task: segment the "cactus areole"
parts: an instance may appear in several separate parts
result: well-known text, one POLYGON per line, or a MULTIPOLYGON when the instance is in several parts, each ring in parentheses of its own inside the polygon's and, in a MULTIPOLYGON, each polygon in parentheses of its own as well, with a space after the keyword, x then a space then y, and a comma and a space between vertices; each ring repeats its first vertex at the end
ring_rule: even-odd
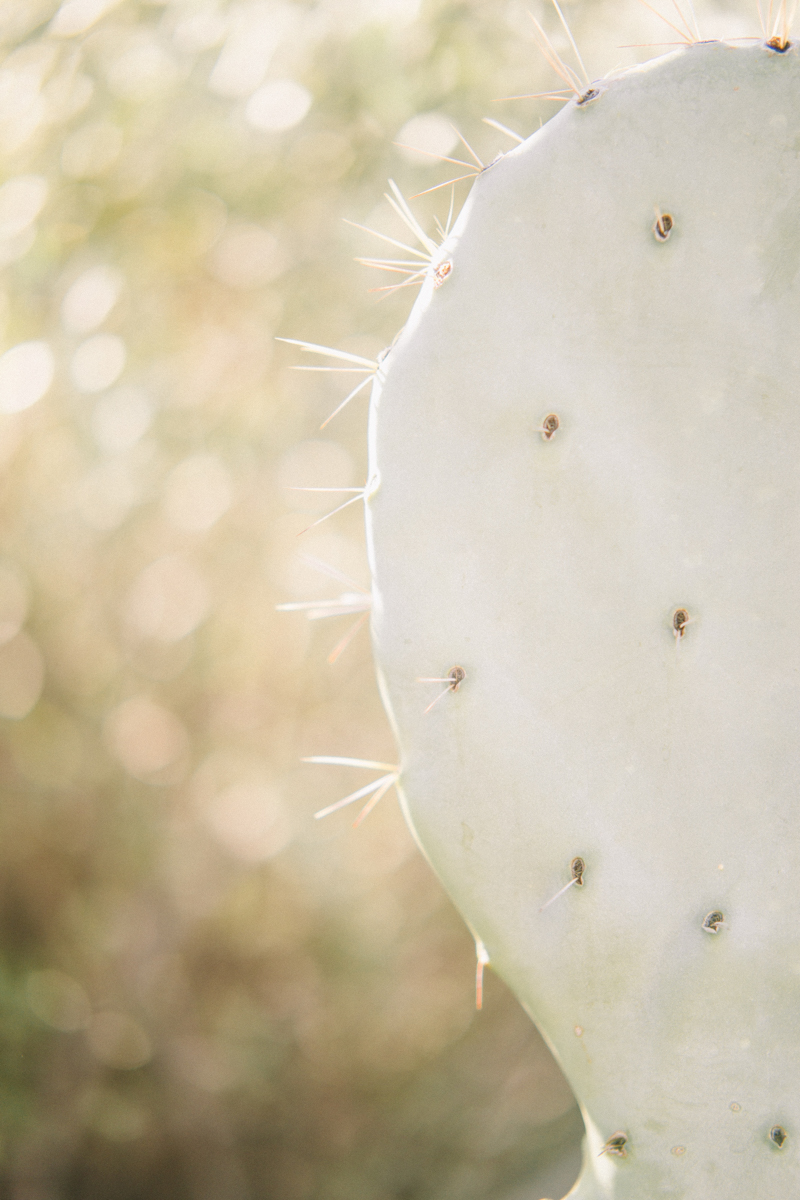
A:
POLYGON ((380 683, 400 749, 400 800, 420 846, 500 973, 549 1041, 581 1104, 587 1131, 583 1172, 571 1194, 584 1200, 786 1200, 800 1193, 800 64, 794 45, 699 43, 594 85, 587 99, 571 101, 536 134, 482 172, 426 280, 410 320, 380 369, 372 394, 367 524, 374 585, 372 627, 380 683))

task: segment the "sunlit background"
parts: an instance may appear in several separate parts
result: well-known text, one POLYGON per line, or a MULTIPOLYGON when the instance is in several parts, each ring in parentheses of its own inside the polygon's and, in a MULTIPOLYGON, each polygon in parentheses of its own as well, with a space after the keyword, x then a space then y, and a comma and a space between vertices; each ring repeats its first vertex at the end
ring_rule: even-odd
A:
MULTIPOLYGON (((434 156, 471 159, 454 124, 485 163, 515 143, 485 116, 526 137, 559 107, 554 101, 497 99, 562 86, 536 50, 528 4, 503 0, 169 0, 2 0, 0 82, 0 736, 2 740, 0 1066, 2 1200, 529 1200, 562 1195, 577 1174, 582 1123, 568 1088, 532 1026, 500 981, 487 975, 483 1011, 476 1015, 474 944, 409 837, 390 793, 356 830, 351 807, 315 822, 313 814, 373 778, 354 768, 301 764, 304 755, 343 755, 393 762, 394 748, 374 685, 367 628, 353 629, 369 587, 358 503, 301 533, 348 495, 291 490, 364 484, 367 388, 321 431, 320 427, 362 375, 295 371, 293 366, 349 365, 274 339, 305 339, 373 360, 402 326, 415 290, 378 291, 404 280, 353 261, 395 255, 394 247, 343 219, 406 243, 414 237, 382 197, 389 176, 408 198, 467 171, 434 156), (277 607, 346 594, 339 616, 277 607)), ((668 49, 676 33, 640 4, 613 1, 564 5, 592 77, 668 49)), ((750 3, 737 11, 700 6, 704 37, 757 34, 750 3)), ((468 180, 411 202, 427 233, 466 197, 468 180)), ((570 49, 552 8, 530 4, 565 57, 570 49)))

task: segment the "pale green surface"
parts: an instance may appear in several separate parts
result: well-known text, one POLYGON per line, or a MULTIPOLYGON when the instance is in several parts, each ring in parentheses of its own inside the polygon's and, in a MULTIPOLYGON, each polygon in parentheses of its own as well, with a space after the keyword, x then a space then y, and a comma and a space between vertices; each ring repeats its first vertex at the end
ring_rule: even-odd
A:
POLYGON ((482 175, 444 251, 454 268, 438 291, 429 282, 374 394, 369 529, 374 577, 376 654, 400 740, 406 810, 427 856, 504 977, 543 1028, 589 1117, 588 1177, 574 1195, 635 1200, 770 1200, 797 1185, 800 1130, 800 906, 796 785, 800 655, 796 618, 800 596, 800 451, 796 335, 800 318, 800 65, 796 53, 720 44, 697 45, 612 81, 597 101, 581 111, 573 105, 482 175), (468 674, 459 691, 422 712, 441 686, 416 680, 445 674, 458 662, 468 674), (575 854, 587 860, 585 886, 538 910, 566 881, 575 854), (618 1129, 631 1139, 627 1160, 598 1157, 602 1143, 618 1129), (659 245, 651 231, 656 205, 675 217, 670 241, 659 245), (686 606, 693 620, 678 644, 669 623, 675 606, 686 606), (557 412, 562 426, 550 443, 536 431, 546 413, 557 412), (727 925, 714 937, 700 927, 710 909, 723 910, 727 925), (781 1152, 767 1138, 775 1123, 790 1133, 781 1152))

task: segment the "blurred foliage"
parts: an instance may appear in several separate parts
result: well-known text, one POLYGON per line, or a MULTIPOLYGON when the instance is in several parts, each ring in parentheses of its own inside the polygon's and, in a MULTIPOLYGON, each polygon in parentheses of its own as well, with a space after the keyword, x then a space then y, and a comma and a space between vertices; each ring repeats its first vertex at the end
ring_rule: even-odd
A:
MULTIPOLYGON (((0 733, 2 760, 0 928, 1 1195, 9 1200, 250 1200, 478 1200, 561 1195, 577 1173, 582 1125, 568 1089, 534 1029, 499 980, 488 976, 484 1012, 475 1015, 473 944, 410 839, 391 795, 354 831, 347 810, 315 824, 312 812, 364 783, 357 770, 300 764, 306 754, 340 754, 392 760, 394 752, 375 687, 363 629, 331 667, 325 660, 353 619, 343 615, 315 624, 275 606, 368 587, 357 504, 298 537, 332 499, 291 487, 357 485, 364 480, 366 391, 320 433, 319 425, 352 386, 351 375, 294 373, 303 353, 274 337, 304 338, 374 358, 404 322, 414 291, 370 292, 388 281, 352 261, 384 247, 343 217, 404 241, 409 235, 380 197, 390 174, 409 196, 447 179, 450 166, 393 141, 461 157, 452 121, 486 162, 513 142, 481 119, 487 114, 526 135, 553 112, 553 102, 495 98, 552 89, 523 0, 341 0, 138 3, 126 0, 5 0, 0 9, 0 469, 0 733)), ((654 53, 619 45, 662 41, 672 33, 638 5, 589 2, 566 6, 594 74, 654 53)), ((708 35, 753 33, 753 20, 707 10, 708 35)), ((449 188, 413 202, 426 229, 447 216, 449 188)), ((569 50, 554 13, 539 12, 562 52, 569 50)))

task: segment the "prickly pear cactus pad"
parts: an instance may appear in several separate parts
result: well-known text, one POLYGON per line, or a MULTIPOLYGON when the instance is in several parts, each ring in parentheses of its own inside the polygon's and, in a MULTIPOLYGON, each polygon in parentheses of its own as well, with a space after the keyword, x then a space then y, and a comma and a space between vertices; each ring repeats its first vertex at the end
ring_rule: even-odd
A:
POLYGON ((372 627, 381 686, 400 744, 400 798, 417 840, 486 951, 550 1042, 583 1108, 587 1131, 584 1171, 572 1194, 586 1200, 773 1200, 794 1195, 800 1182, 800 147, 800 64, 794 45, 697 43, 592 86, 529 139, 480 172, 464 211, 434 259, 411 319, 378 373, 372 397, 367 522, 374 585, 372 627))

